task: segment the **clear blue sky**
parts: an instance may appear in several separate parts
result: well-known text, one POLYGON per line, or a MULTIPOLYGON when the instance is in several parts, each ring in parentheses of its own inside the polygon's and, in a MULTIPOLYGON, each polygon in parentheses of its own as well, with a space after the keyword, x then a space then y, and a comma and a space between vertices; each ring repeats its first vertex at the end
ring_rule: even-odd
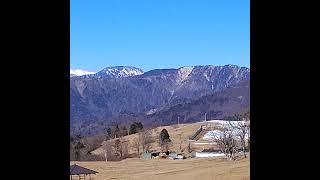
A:
POLYGON ((234 64, 249 67, 250 61, 250 0, 71 0, 70 49, 71 68, 76 69, 82 69, 92 71, 98 71, 107 66, 129 65, 141 68, 146 71, 159 68, 175 68, 183 66, 202 65, 217 65, 234 64))

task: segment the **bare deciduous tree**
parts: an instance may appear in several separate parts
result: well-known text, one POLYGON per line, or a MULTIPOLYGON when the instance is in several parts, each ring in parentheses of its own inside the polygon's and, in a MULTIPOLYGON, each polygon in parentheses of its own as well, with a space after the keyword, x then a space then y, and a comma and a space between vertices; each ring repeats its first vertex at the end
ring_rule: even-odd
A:
POLYGON ((109 142, 107 140, 103 146, 105 161, 107 162, 109 158, 112 159, 111 146, 109 142))
POLYGON ((122 158, 127 158, 128 156, 128 141, 124 140, 126 139, 121 139, 121 142, 122 146, 121 144, 122 148, 122 158))
POLYGON ((162 142, 161 145, 161 151, 164 152, 168 151, 169 149, 169 142, 165 141, 166 142, 162 142))
POLYGON ((248 132, 247 133, 248 137, 247 142, 248 151, 250 151, 250 118, 246 118, 245 120, 247 123, 248 132))
POLYGON ((231 159, 235 160, 235 154, 237 151, 237 147, 236 140, 233 133, 229 128, 225 127, 226 128, 221 129, 219 135, 214 135, 214 137, 213 141, 216 142, 220 149, 225 155, 231 159))
POLYGON ((112 145, 113 151, 113 153, 116 157, 116 159, 122 159, 127 158, 128 154, 128 141, 127 141, 123 138, 119 138, 115 140, 113 146, 112 145))
POLYGON ((122 148, 120 139, 119 138, 114 141, 113 150, 114 154, 116 157, 120 157, 121 159, 122 155, 122 148))
POLYGON ((180 152, 183 152, 182 146, 183 144, 182 134, 180 132, 178 135, 178 140, 179 148, 180 152))
POLYGON ((137 137, 133 139, 131 146, 136 150, 138 157, 140 154, 140 144, 141 144, 139 136, 137 136, 137 137))
MULTIPOLYGON (((229 127, 230 125, 231 130, 235 132, 235 135, 239 137, 242 150, 245 158, 247 157, 246 154, 246 139, 250 140, 249 139, 250 127, 250 119, 244 117, 242 121, 234 122, 229 122, 229 127)), ((249 142, 248 140, 248 144, 249 146, 249 142)))
POLYGON ((139 139, 141 143, 143 152, 149 152, 150 150, 150 146, 152 142, 151 131, 147 129, 145 129, 140 132, 139 133, 139 139))

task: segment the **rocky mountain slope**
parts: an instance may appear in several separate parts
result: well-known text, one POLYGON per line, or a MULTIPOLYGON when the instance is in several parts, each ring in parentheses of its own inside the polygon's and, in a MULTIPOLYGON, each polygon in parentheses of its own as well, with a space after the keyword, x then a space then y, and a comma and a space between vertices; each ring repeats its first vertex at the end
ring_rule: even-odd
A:
POLYGON ((186 122, 191 122, 200 117, 200 113, 207 111, 208 115, 212 114, 216 117, 221 117, 248 106, 249 90, 245 84, 249 82, 250 76, 250 70, 245 67, 241 67, 233 65, 217 66, 205 66, 183 67, 176 69, 158 69, 145 72, 137 68, 124 66, 107 68, 95 74, 88 75, 70 78, 70 111, 71 127, 75 129, 80 127, 85 128, 96 126, 106 126, 113 123, 124 123, 138 118, 147 124, 170 124, 180 111, 182 120, 186 122), (238 90, 231 87, 241 87, 238 90))

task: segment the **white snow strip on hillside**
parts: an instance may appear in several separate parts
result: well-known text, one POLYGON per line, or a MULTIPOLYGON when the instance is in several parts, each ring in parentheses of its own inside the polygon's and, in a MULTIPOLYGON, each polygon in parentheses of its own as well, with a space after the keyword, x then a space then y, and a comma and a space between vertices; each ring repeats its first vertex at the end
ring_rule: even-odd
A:
POLYGON ((178 74, 177 81, 180 82, 181 82, 187 79, 187 78, 190 74, 192 71, 194 67, 184 66, 186 67, 179 68, 178 70, 178 74))
POLYGON ((219 130, 212 130, 214 131, 209 131, 204 135, 202 139, 205 140, 211 140, 215 137, 220 137, 221 133, 221 131, 219 130))

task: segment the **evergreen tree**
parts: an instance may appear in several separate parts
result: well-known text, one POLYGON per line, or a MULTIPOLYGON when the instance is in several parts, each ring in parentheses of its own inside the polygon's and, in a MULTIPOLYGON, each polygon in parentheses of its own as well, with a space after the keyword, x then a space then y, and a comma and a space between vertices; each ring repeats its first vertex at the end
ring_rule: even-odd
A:
POLYGON ((160 142, 161 150, 164 151, 168 151, 169 146, 168 145, 169 142, 171 141, 170 138, 168 131, 165 129, 163 129, 160 134, 160 140, 159 138, 160 142))
POLYGON ((85 146, 79 141, 75 144, 74 148, 75 150, 75 158, 78 162, 80 160, 81 148, 82 150, 85 146))
POLYGON ((114 148, 115 155, 118 157, 118 156, 122 157, 122 145, 120 140, 118 139, 116 139, 115 142, 113 149, 114 148))
POLYGON ((117 126, 113 128, 113 133, 112 133, 115 139, 116 138, 120 136, 120 130, 118 125, 115 125, 117 126))
POLYGON ((129 134, 133 134, 137 133, 143 129, 143 126, 141 122, 133 122, 130 126, 129 130, 129 134))
POLYGON ((124 126, 120 128, 120 136, 124 136, 128 135, 128 130, 126 126, 124 126))
POLYGON ((112 139, 112 130, 109 126, 106 130, 106 140, 110 139, 111 137, 112 139))
POLYGON ((170 136, 167 130, 165 129, 163 129, 160 134, 160 143, 163 144, 161 143, 166 143, 171 141, 170 138, 170 136))
POLYGON ((112 131, 110 127, 109 128, 108 127, 106 131, 108 136, 111 136, 112 131))
POLYGON ((73 136, 70 136, 70 143, 73 143, 75 139, 74 138, 73 136))

